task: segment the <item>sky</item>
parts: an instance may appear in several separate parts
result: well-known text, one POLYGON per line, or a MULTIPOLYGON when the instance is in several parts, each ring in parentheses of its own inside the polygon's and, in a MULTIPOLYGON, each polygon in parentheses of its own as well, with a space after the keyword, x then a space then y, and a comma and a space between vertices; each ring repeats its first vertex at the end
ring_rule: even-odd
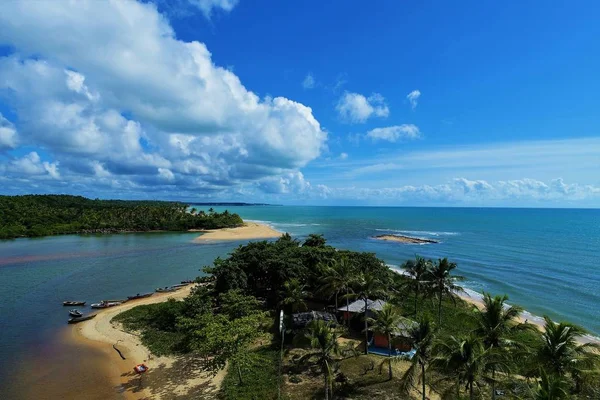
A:
POLYGON ((355 1, 199 0, 19 1, 0 2, 0 194, 63 193, 102 198, 261 202, 281 204, 324 205, 549 207, 600 207, 600 23, 600 3, 593 1, 521 2, 355 1))

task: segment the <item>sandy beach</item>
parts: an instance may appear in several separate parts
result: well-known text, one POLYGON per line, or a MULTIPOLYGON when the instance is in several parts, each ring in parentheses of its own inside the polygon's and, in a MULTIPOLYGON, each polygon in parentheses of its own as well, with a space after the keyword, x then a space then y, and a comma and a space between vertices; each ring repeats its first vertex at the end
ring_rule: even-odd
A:
POLYGON ((73 326, 72 337, 77 343, 92 347, 108 355, 110 362, 107 369, 116 391, 122 393, 125 399, 158 399, 163 400, 174 399, 184 396, 209 399, 215 397, 226 371, 221 371, 215 378, 198 367, 198 360, 191 356, 153 356, 141 343, 140 339, 137 335, 123 331, 120 324, 111 322, 112 318, 118 314, 139 305, 159 303, 171 298, 180 300, 189 295, 192 285, 173 293, 156 294, 149 298, 131 301, 115 307, 100 311, 94 319, 73 326), (133 372, 133 366, 144 363, 150 370, 141 377, 133 372), (124 355, 125 361, 113 347, 113 344, 124 355))
POLYGON ((228 228, 213 230, 206 230, 202 235, 195 239, 196 242, 205 242, 227 240, 240 240, 261 239, 276 238, 280 237, 282 233, 266 225, 253 222, 246 222, 243 226, 234 228, 228 228))

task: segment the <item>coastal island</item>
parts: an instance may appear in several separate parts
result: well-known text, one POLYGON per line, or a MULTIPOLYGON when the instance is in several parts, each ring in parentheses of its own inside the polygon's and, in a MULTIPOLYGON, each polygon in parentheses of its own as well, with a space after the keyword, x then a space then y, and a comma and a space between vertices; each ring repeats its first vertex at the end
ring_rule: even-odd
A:
POLYGON ((61 195, 27 195, 23 196, 0 196, 0 240, 21 237, 35 237, 64 234, 93 234, 162 231, 185 231, 241 227, 245 223, 238 214, 227 212, 215 212, 211 207, 207 212, 197 210, 181 202, 151 201, 110 200, 89 199, 81 196, 61 195))
POLYGON ((406 236, 402 235, 387 234, 383 235, 374 236, 373 238, 378 240, 391 241, 400 243, 411 244, 434 244, 440 242, 433 240, 406 236))
POLYGON ((209 230, 204 230, 202 235, 195 239, 194 241, 200 243, 204 243, 213 241, 230 240, 265 239, 281 237, 282 233, 266 225, 253 222, 245 222, 242 226, 209 230))
POLYGON ((351 392, 354 399, 404 398, 409 399, 438 398, 445 393, 454 394, 450 398, 493 398, 492 393, 502 392, 511 398, 526 393, 525 399, 547 399, 543 394, 557 385, 572 396, 559 396, 552 399, 591 398, 600 390, 600 382, 595 379, 600 371, 599 347, 595 343, 580 344, 584 329, 565 322, 556 324, 547 317, 542 325, 536 326, 521 318, 522 308, 506 305, 507 297, 485 294, 480 301, 459 297, 461 276, 456 275, 457 265, 446 258, 434 261, 418 257, 403 264, 404 274, 395 273, 374 254, 333 248, 321 235, 311 235, 302 242, 285 233, 275 241, 252 242, 236 248, 225 258, 217 258, 191 288, 126 304, 102 312, 95 319, 81 323, 74 331, 82 341, 93 341, 112 354, 115 386, 121 388, 126 399, 171 398, 276 399, 279 390, 285 399, 334 398, 351 392), (130 372, 131 366, 143 362, 150 368, 141 380, 130 372), (284 312, 285 341, 281 342, 279 310, 284 312), (115 347, 126 356, 124 361, 117 353, 115 347))

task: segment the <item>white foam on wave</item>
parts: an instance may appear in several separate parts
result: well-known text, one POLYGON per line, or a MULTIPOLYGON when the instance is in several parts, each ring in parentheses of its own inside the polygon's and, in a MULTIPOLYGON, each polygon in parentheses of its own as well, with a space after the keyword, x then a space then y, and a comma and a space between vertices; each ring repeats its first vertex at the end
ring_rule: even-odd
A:
POLYGON ((376 231, 390 232, 403 233, 401 234, 413 235, 436 236, 436 237, 441 236, 456 236, 461 234, 458 232, 451 232, 439 231, 441 232, 433 231, 429 231, 407 230, 389 229, 385 229, 375 228, 376 231))

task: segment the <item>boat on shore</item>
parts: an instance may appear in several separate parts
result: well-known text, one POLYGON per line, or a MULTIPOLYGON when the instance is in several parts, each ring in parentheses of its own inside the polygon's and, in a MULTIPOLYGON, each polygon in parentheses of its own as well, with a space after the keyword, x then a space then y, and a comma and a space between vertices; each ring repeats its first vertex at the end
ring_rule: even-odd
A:
POLYGON ((64 301, 63 304, 63 306, 83 306, 87 303, 84 301, 64 301))
POLYGON ((87 315, 75 318, 71 318, 67 321, 69 325, 70 324, 73 324, 81 322, 92 319, 97 315, 95 314, 89 314, 87 315))
POLYGON ((91 308, 98 309, 102 309, 116 306, 122 304, 122 302, 120 301, 106 301, 104 300, 99 303, 97 303, 91 304, 91 308))
POLYGON ((182 287, 173 287, 173 286, 171 287, 158 288, 155 290, 157 293, 161 293, 174 292, 180 289, 182 287))
POLYGON ((83 317, 83 313, 76 309, 73 309, 69 311, 69 315, 73 318, 79 318, 83 317))
POLYGON ((129 300, 133 300, 145 298, 152 296, 155 293, 153 292, 148 292, 150 293, 140 294, 139 293, 133 296, 128 296, 127 299, 129 300))

